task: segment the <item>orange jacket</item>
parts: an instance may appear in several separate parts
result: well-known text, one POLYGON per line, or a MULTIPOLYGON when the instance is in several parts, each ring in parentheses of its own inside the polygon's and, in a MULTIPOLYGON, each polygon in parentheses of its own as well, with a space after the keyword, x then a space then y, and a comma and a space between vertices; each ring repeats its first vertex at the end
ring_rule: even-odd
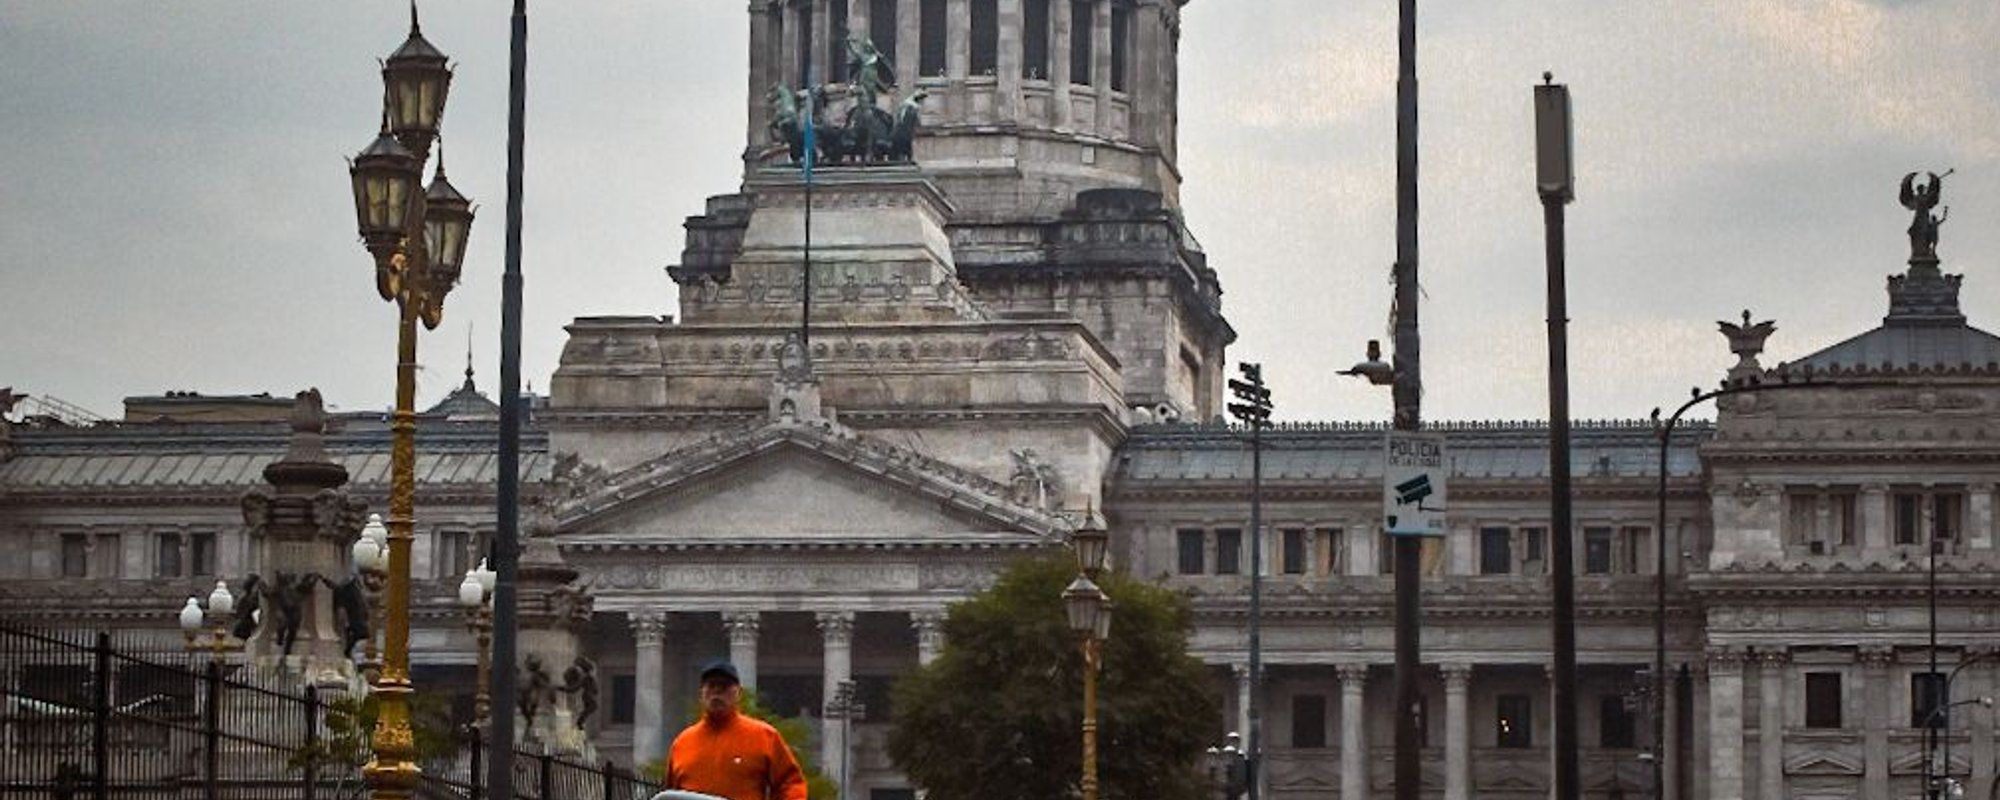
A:
POLYGON ((738 712, 722 725, 711 724, 705 717, 683 730, 673 741, 668 758, 666 784, 668 788, 700 792, 736 800, 807 800, 807 783, 798 762, 780 734, 769 724, 738 712))

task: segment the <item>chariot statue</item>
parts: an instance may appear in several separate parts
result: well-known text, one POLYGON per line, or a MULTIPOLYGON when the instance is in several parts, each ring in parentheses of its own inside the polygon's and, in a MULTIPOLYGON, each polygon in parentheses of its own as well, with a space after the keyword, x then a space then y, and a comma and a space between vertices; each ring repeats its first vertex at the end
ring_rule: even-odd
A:
POLYGON ((1902 205, 1913 212, 1914 216, 1908 231, 1911 243, 1911 260, 1935 260, 1939 229, 1948 216, 1949 208, 1945 207, 1942 213, 1935 215, 1930 213, 1940 200, 1943 179, 1956 170, 1948 170, 1942 175, 1927 172, 1928 180, 1926 185, 1915 185, 1917 172, 1907 174, 1901 184, 1900 200, 1902 205))

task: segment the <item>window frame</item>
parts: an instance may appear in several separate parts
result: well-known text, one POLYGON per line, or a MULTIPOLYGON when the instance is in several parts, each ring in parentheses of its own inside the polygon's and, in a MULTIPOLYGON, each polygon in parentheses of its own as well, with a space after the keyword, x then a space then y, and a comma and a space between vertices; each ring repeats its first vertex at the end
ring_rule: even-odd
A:
POLYGON ((1803 710, 1803 727, 1810 729, 1838 729, 1844 726, 1844 688, 1841 673, 1836 671, 1809 671, 1802 674, 1803 710), (1823 696, 1829 689, 1830 681, 1831 698, 1823 696))
POLYGON ((1328 699, 1326 695, 1314 693, 1299 693, 1291 696, 1291 747, 1301 749, 1324 749, 1328 747, 1327 725, 1328 719, 1328 699))
POLYGON ((57 577, 81 579, 90 577, 91 560, 91 543, 89 534, 81 533, 60 533, 57 570, 57 577))
POLYGON ((1286 575, 1302 576, 1308 573, 1309 551, 1308 528, 1287 528, 1281 530, 1279 559, 1280 573, 1286 575))
POLYGON ((949 21, 946 0, 920 0, 918 18, 918 74, 920 78, 942 78, 949 76, 949 21))
POLYGON ((968 76, 973 77, 997 78, 999 69, 1000 41, 999 0, 969 0, 969 43, 968 76))
POLYGON ((1478 528, 1479 574, 1485 576, 1514 574, 1514 563, 1512 542, 1513 530, 1503 526, 1483 526, 1478 528))
POLYGON ((1511 693, 1495 695, 1494 715, 1495 747, 1501 749, 1533 749, 1533 699, 1531 695, 1511 693))
POLYGON ((1050 14, 1051 4, 1056 0, 1022 0, 1023 23, 1021 77, 1030 81, 1047 81, 1051 80, 1052 64, 1053 31, 1050 14))
POLYGON ((1946 674, 1940 672, 1916 671, 1910 674, 1909 686, 1910 727, 1919 730, 1927 728, 1945 730, 1948 723, 1950 712, 1936 713, 1937 706, 1950 703, 1946 674))
POLYGON ((1176 533, 1177 575, 1202 575, 1207 573, 1206 536, 1204 529, 1194 528, 1177 528, 1176 533))
POLYGON ((1604 749, 1633 749, 1637 747, 1637 716, 1629 706, 1627 697, 1622 694, 1600 695, 1599 707, 1598 746, 1604 749))
POLYGON ((1214 575, 1238 575, 1245 574, 1244 544, 1246 539, 1243 529, 1233 528, 1218 528, 1213 531, 1215 546, 1214 575))
POLYGON ((1615 552, 1616 548, 1615 529, 1608 526, 1589 526, 1582 529, 1583 547, 1583 557, 1582 562, 1583 574, 1597 576, 1611 575, 1616 562, 1615 552), (1599 551, 1602 555, 1601 563, 1596 555, 1599 551), (1594 546, 1601 545, 1601 549, 1593 551, 1594 546))
POLYGON ((1089 87, 1094 86, 1094 58, 1095 8, 1092 0, 1070 0, 1071 23, 1069 73, 1065 78, 1069 85, 1089 87))

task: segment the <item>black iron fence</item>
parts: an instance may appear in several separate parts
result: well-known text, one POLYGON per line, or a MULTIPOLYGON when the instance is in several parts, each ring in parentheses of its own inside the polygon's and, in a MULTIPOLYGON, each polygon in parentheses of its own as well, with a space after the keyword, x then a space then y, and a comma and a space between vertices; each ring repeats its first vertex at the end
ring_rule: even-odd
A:
MULTIPOLYGON (((368 796, 361 775, 374 720, 374 704, 364 695, 319 689, 283 668, 254 668, 226 655, 136 645, 103 633, 39 631, 0 626, 0 798, 64 798, 102 800, 264 798, 275 800, 336 800, 368 796)), ((478 727, 452 724, 442 702, 429 703, 418 693, 415 730, 424 779, 417 796, 437 800, 482 799, 489 746, 478 727)), ((552 754, 515 748, 515 800, 644 800, 662 788, 606 762, 595 766, 552 754)))

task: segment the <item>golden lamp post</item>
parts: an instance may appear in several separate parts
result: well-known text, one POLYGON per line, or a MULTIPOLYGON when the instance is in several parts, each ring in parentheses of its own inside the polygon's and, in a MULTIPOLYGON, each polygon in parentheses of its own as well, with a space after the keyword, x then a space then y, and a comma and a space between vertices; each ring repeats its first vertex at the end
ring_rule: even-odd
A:
POLYGON ((1082 740, 1082 774, 1080 784, 1082 800, 1098 800, 1096 679, 1102 665, 1101 645, 1108 635, 1112 612, 1110 600, 1094 581, 1104 569, 1108 544, 1108 533, 1091 514, 1082 527, 1072 533, 1071 538, 1080 571, 1079 575, 1062 593, 1070 629, 1079 636, 1084 662, 1082 740))
POLYGON ((409 704, 410 561, 414 519, 414 470, 416 323, 432 330, 440 323, 443 301, 458 279, 473 214, 469 202, 446 181, 441 156, 430 187, 422 186, 422 170, 436 136, 452 73, 445 56, 422 37, 413 5, 409 38, 383 63, 384 103, 381 134, 349 163, 360 237, 374 260, 379 295, 396 303, 399 313, 388 527, 387 580, 381 669, 373 688, 379 700, 379 715, 372 739, 373 759, 364 768, 364 777, 376 800, 407 800, 419 782, 409 704))
POLYGON ((488 568, 486 559, 482 559, 476 568, 468 571, 459 586, 457 598, 465 612, 467 629, 476 638, 477 672, 474 706, 474 727, 484 727, 490 716, 491 643, 493 627, 493 592, 497 579, 497 573, 488 568))

